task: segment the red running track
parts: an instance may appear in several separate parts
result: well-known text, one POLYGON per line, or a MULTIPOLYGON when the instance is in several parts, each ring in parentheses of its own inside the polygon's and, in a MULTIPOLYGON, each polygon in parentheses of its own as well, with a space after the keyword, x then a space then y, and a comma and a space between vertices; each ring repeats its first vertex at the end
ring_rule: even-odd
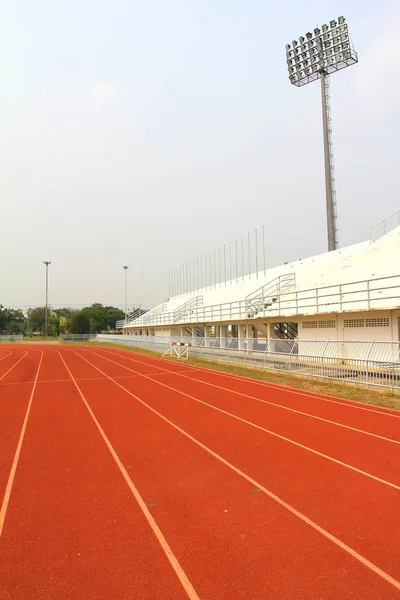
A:
POLYGON ((301 392, 117 349, 26 345, 0 348, 0 598, 7 600, 34 599, 216 599, 392 599, 400 596, 400 546, 398 533, 400 520, 400 415, 396 412, 301 392))

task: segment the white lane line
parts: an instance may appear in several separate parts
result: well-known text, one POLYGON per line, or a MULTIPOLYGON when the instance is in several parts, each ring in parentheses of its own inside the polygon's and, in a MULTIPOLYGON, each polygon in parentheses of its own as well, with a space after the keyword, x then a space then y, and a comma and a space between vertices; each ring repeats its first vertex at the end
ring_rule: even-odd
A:
POLYGON ((310 519, 264 486, 205 445, 186 431, 171 421, 136 395, 109 376, 99 368, 81 355, 74 351, 78 356, 96 369, 120 388, 171 426, 229 468, 248 481, 256 488, 261 490, 269 497, 298 518, 357 560, 364 566, 368 568, 387 582, 391 584, 400 591, 400 582, 387 573, 342 541, 310 519))
POLYGON ((101 426, 68 366, 60 352, 58 352, 73 382, 96 426, 105 443, 118 467, 128 486, 149 524, 160 545, 177 576, 187 595, 190 600, 200 600, 198 595, 168 543, 151 513, 148 509, 140 494, 129 475, 118 455, 101 426))
MULTIPOLYGON (((0 384, 0 388, 2 387, 22 385, 29 385, 33 384, 33 380, 29 381, 25 381, 21 382, 16 381, 6 382, 1 382, 0 384)), ((40 382, 37 383, 40 384, 40 382)))
POLYGON ((9 369, 0 377, 0 381, 10 372, 17 366, 28 353, 26 350, 25 352, 21 358, 9 369))
POLYGON ((7 483, 5 493, 0 511, 0 537, 1 537, 8 507, 17 467, 24 438, 30 412, 35 391, 43 356, 43 352, 41 352, 41 356, 32 389, 25 415, 17 446, 10 472, 7 483))
MULTIPOLYGON (((270 435, 316 455, 376 481, 390 487, 400 491, 400 486, 351 465, 333 457, 325 454, 298 442, 292 439, 277 433, 220 408, 217 407, 187 393, 168 385, 158 381, 146 375, 142 375, 142 376, 162 386, 210 408, 228 416, 234 419, 270 435)), ((88 351, 91 353, 113 363, 114 361, 100 355, 93 351, 88 351)), ((83 356, 79 354, 80 357, 88 362, 83 356)), ((126 369, 134 371, 128 367, 125 367, 126 369)))
MULTIPOLYGON (((62 383, 71 382, 71 378, 67 379, 47 380, 41 380, 37 382, 37 385, 52 383, 62 383)), ((24 382, 6 382, 0 383, 0 387, 15 385, 23 385, 32 384, 34 381, 28 381, 24 382)), ((75 378, 76 380, 81 382, 94 381, 104 380, 104 377, 90 377, 88 378, 75 378)), ((131 379, 141 377, 142 375, 141 373, 133 375, 123 375, 115 376, 116 379, 131 379)), ((175 373, 169 371, 165 373, 151 373, 148 375, 171 375, 175 373)), ((158 366, 154 368, 159 368, 158 366)))
POLYGON ((360 410, 366 412, 377 414, 381 416, 392 417, 396 419, 400 419, 400 414, 397 414, 384 411, 394 411, 397 409, 392 409, 387 407, 372 408, 372 405, 354 400, 349 400, 345 402, 328 395, 327 396, 319 395, 317 393, 298 390, 286 386, 253 379, 249 377, 242 376, 238 376, 220 371, 211 369, 201 369, 202 374, 203 373, 211 372, 218 376, 241 381, 269 389, 272 389, 302 396, 308 398, 342 406, 348 408, 360 410))
POLYGON ((4 357, 3 355, 0 359, 0 361, 3 360, 12 354, 12 351, 8 351, 8 352, 4 357))
MULTIPOLYGON (((365 435, 386 441, 390 443, 400 445, 400 440, 396 440, 347 425, 308 413, 273 402, 250 395, 208 382, 180 373, 179 376, 209 386, 243 397, 251 399, 264 404, 268 405, 313 419, 365 435)), ((105 360, 109 360, 111 362, 116 362, 108 359, 102 354, 95 353, 93 350, 85 350, 96 354, 105 360)), ((132 371, 137 372, 119 363, 115 363, 122 367, 132 371)), ((132 359, 126 359, 141 364, 148 364, 132 359)), ((156 367, 161 370, 173 373, 173 371, 170 371, 161 367, 156 367)), ((157 381, 154 378, 153 381, 157 381)))
MULTIPOLYGON (((386 407, 372 408, 372 406, 362 402, 353 400, 342 401, 336 397, 297 389, 289 386, 271 383, 266 381, 256 380, 248 376, 236 375, 210 367, 209 369, 189 364, 185 368, 198 371, 206 374, 210 373, 220 377, 225 377, 231 379, 250 383, 251 384, 286 392, 290 394, 298 395, 330 403, 336 404, 353 409, 375 413, 384 416, 400 419, 400 414, 396 414, 384 411, 394 411, 397 409, 391 409, 386 407)), ((117 353, 116 351, 112 352, 104 348, 104 352, 123 357, 129 360, 134 360, 129 357, 132 352, 121 350, 117 353)), ((160 357, 144 355, 139 352, 135 352, 135 354, 147 359, 156 361, 165 364, 170 362, 160 357)), ((143 362, 143 364, 151 365, 151 362, 143 362)))

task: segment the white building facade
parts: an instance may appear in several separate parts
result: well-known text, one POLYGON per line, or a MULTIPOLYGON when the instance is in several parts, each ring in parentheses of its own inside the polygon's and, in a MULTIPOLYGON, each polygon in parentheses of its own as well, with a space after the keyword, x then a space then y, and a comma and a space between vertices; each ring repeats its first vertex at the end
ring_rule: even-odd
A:
MULTIPOLYGON (((128 321, 123 330, 123 335, 138 336, 158 336, 196 340, 203 345, 215 344, 215 340, 236 340, 239 348, 245 339, 270 340, 295 340, 298 354, 311 347, 310 342, 339 342, 343 351, 347 342, 366 342, 386 343, 388 348, 400 340, 400 225, 395 228, 376 239, 261 271, 169 298, 138 318, 128 321)), ((392 349, 385 360, 399 360, 398 356, 392 358, 392 349)))

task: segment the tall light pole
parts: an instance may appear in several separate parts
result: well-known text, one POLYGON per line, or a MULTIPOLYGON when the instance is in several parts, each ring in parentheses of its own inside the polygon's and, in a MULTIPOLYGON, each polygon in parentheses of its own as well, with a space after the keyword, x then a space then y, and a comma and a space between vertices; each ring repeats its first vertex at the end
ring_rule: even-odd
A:
POLYGON ((46 276, 45 280, 46 282, 45 286, 46 290, 46 297, 45 316, 45 334, 47 338, 48 330, 48 268, 51 263, 51 261, 43 261, 45 265, 46 269, 46 276))
POLYGON ((127 268, 128 270, 129 266, 123 266, 123 268, 125 272, 125 324, 127 324, 128 311, 127 304, 127 268))
POLYGON ((325 175, 327 224, 329 252, 339 247, 338 236, 336 198, 331 121, 329 75, 358 62, 358 56, 351 43, 345 19, 341 15, 338 19, 338 23, 334 20, 330 21, 330 28, 327 24, 322 25, 322 31, 318 28, 314 29, 313 33, 307 32, 306 39, 301 35, 298 40, 293 40, 292 44, 286 44, 286 56, 290 82, 298 88, 320 78, 321 82, 325 175))

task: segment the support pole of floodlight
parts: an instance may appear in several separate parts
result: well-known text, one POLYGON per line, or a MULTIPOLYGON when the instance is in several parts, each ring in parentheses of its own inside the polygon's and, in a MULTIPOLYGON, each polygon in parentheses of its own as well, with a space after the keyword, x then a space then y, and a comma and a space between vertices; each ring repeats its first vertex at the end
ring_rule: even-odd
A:
POLYGON ((332 135, 330 115, 330 86, 329 75, 322 70, 320 74, 321 84, 322 112, 323 128, 324 155, 325 175, 326 205, 327 230, 328 242, 328 251, 337 250, 339 246, 338 237, 337 214, 336 196, 334 167, 333 152, 332 135))
POLYGON ((43 261, 44 264, 46 268, 45 271, 45 335, 47 338, 48 332, 48 268, 51 263, 51 261, 43 261))
POLYGON ((124 268, 125 274, 125 325, 127 324, 128 320, 128 310, 127 291, 127 269, 130 267, 126 265, 122 267, 124 268))
POLYGON ((329 75, 358 62, 358 57, 350 41, 348 30, 344 17, 339 17, 337 24, 334 20, 330 21, 330 27, 322 24, 322 31, 318 28, 314 29, 314 37, 312 33, 306 33, 306 39, 302 36, 286 46, 286 56, 290 82, 295 86, 300 87, 318 79, 321 79, 321 86, 324 152, 326 200, 328 251, 338 249, 338 235, 334 167, 331 120, 329 75))

